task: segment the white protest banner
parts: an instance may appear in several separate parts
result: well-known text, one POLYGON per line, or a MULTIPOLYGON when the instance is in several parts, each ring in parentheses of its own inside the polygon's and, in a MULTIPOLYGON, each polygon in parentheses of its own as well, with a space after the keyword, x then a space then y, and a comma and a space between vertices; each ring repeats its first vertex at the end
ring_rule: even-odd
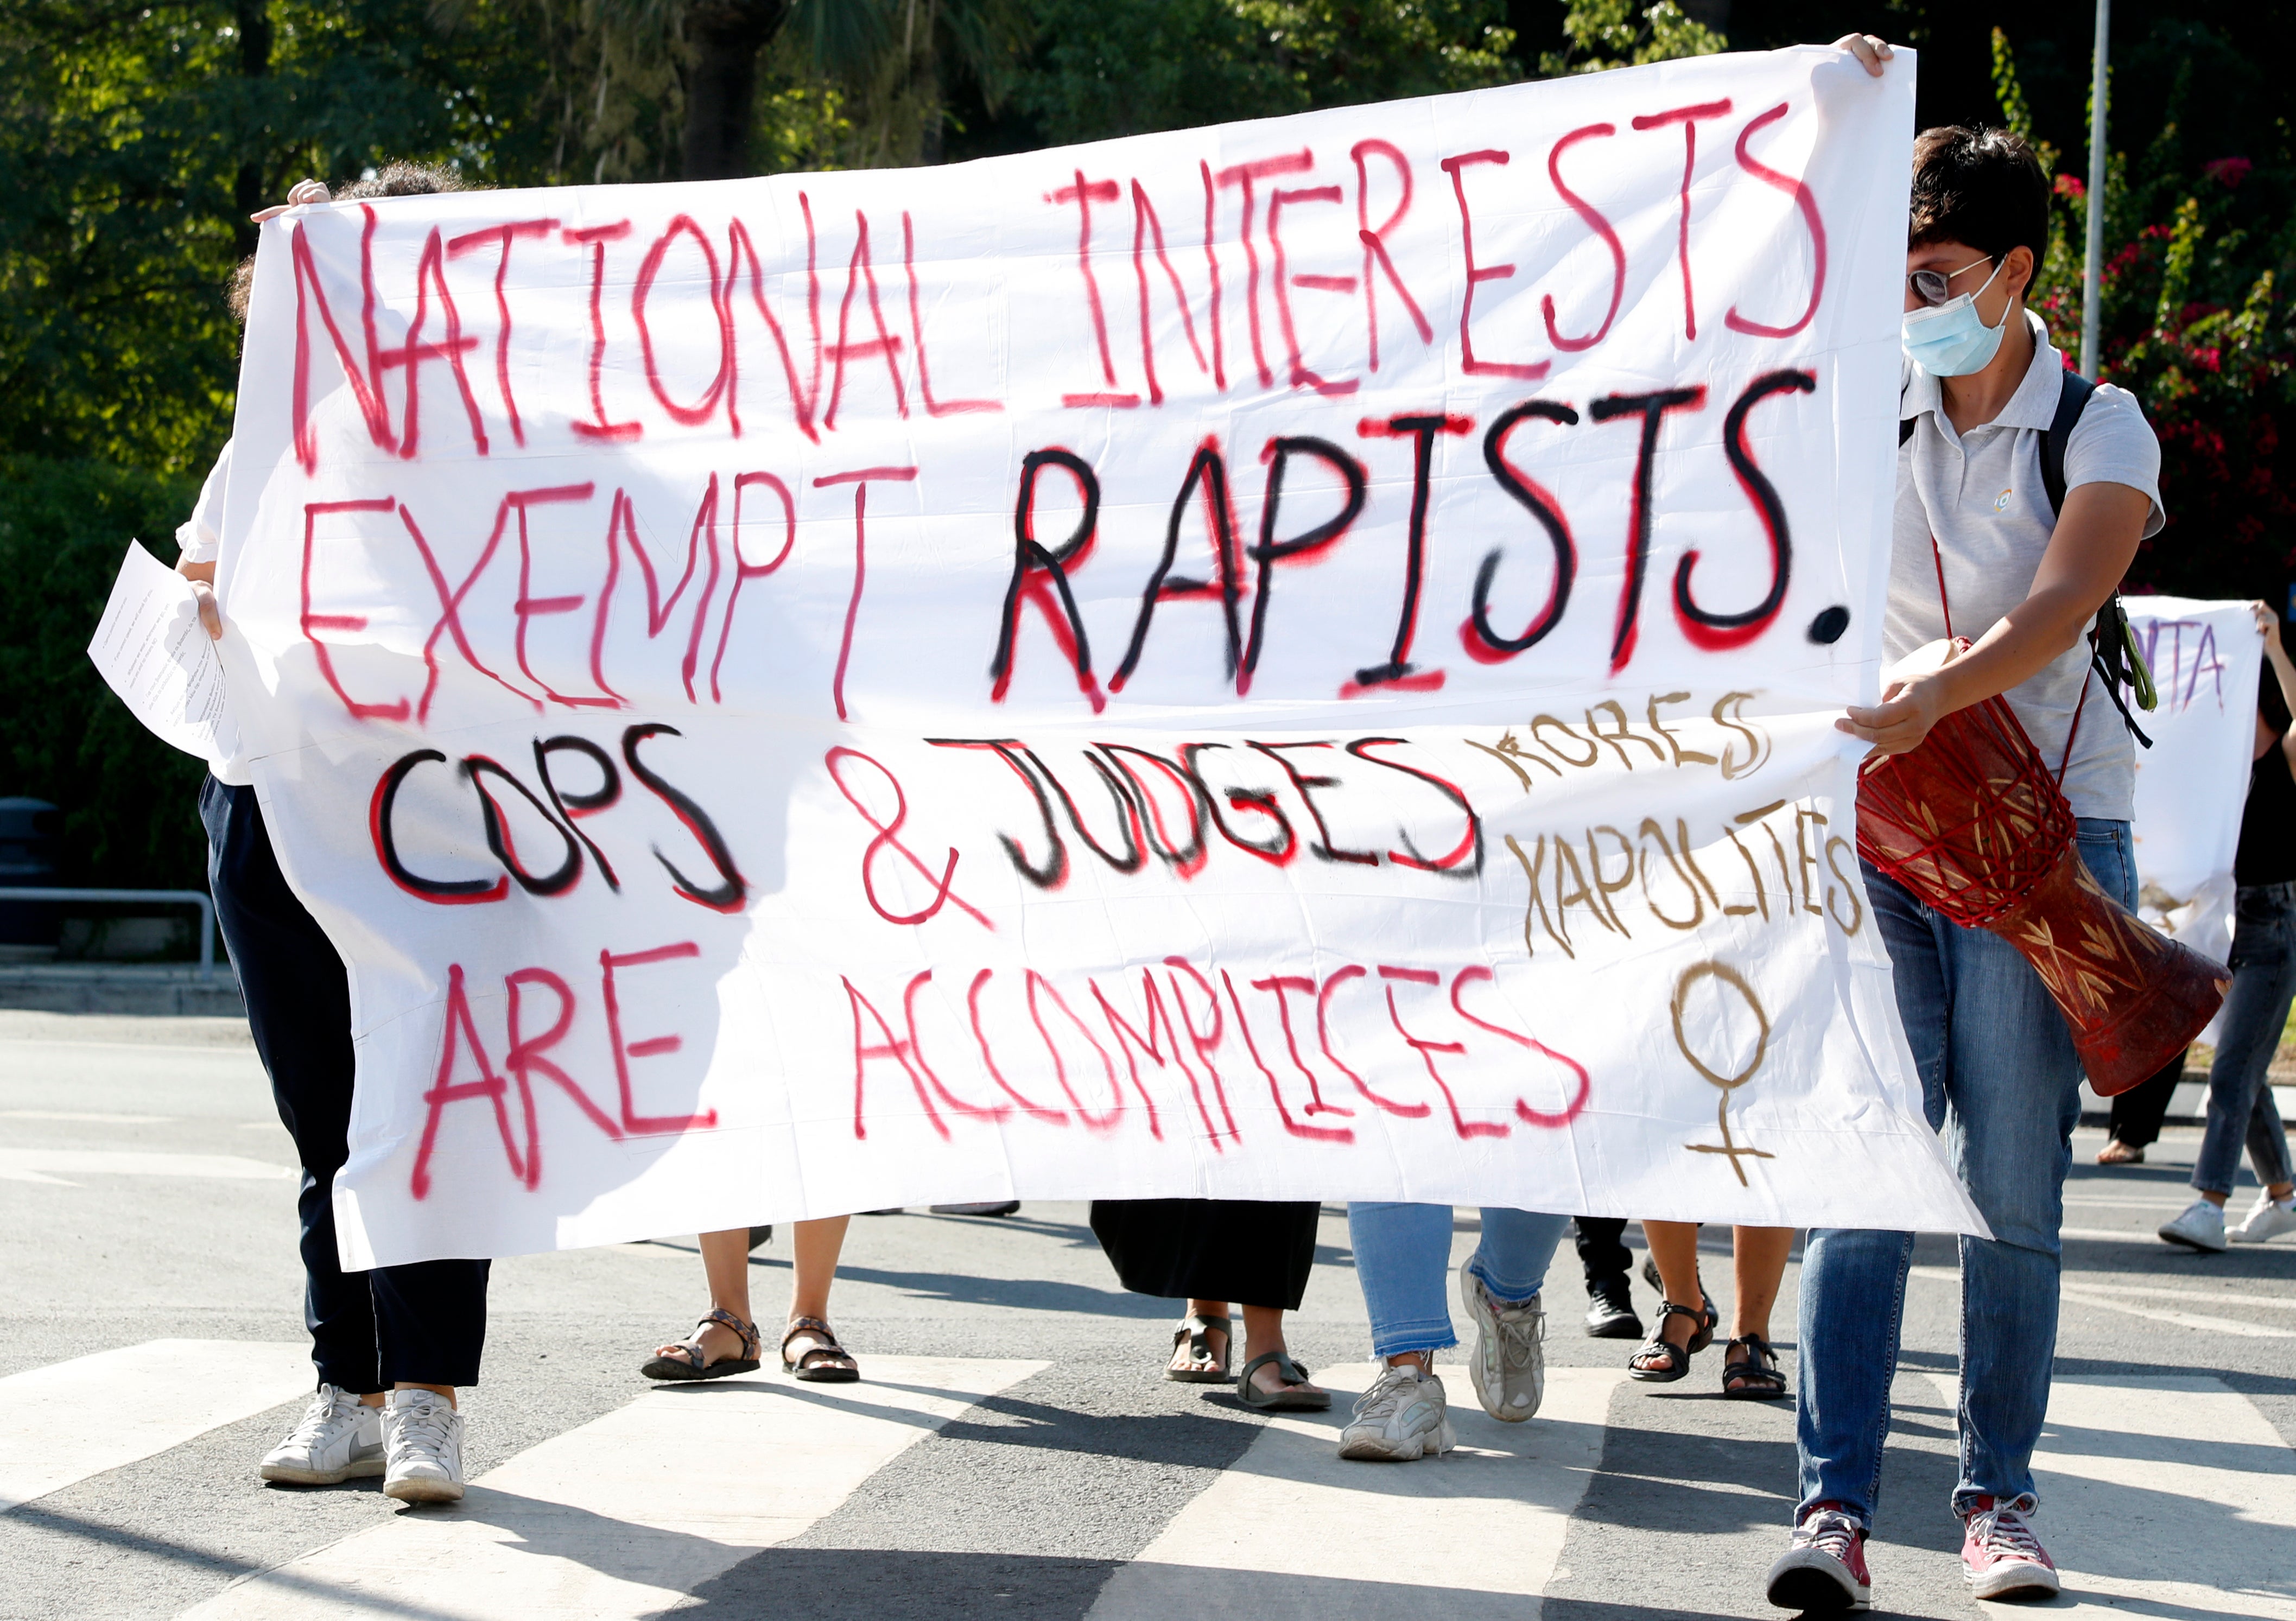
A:
POLYGON ((2134 833, 2140 886, 2140 914, 2149 922, 2207 955, 2224 961, 2229 952, 2233 922, 2234 867, 2252 756, 2262 646, 2249 603, 2146 595, 2122 599, 2131 627, 2153 674, 2159 707, 2136 717, 2153 746, 2136 749, 2134 833))
POLYGON ((1410 1199, 1721 1221, 1975 1229, 1919 1103, 1853 846, 1852 757, 1831 719, 1876 685, 1897 389, 1912 63, 1874 81, 1837 52, 1801 48, 1140 138, 932 170, 418 198, 301 209, 265 228, 242 376, 220 593, 259 670, 248 752, 285 868, 351 966, 360 1071, 350 1158, 334 1189, 348 1265, 527 1250, 934 1200, 1101 1196, 1410 1199))

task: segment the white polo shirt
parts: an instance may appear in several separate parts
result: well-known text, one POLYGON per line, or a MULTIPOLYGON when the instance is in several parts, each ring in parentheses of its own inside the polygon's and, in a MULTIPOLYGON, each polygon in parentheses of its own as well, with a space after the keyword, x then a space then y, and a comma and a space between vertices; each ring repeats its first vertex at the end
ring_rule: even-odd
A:
MULTIPOLYGON (((1884 658, 1892 661, 1948 634, 1940 602, 1939 556, 1953 633, 1973 643, 2027 597, 2056 521, 2041 480, 2040 447, 2056 412, 2064 363, 2038 316, 2026 312, 2036 350, 2024 380, 1996 419, 1959 436, 1941 410, 1939 381, 1909 365, 1900 415, 1916 425, 1899 452, 1890 577, 1884 622, 1884 658)), ((2134 741, 2090 667, 2087 636, 2005 696, 2050 770, 2065 759, 2062 787, 2077 816, 2127 821, 2133 816, 2134 741)), ((2136 489, 2152 503, 2143 535, 2152 536, 2166 521, 2159 494, 2160 446, 2133 394, 2104 384, 2092 395, 2064 449, 2065 487, 2107 481, 2136 489)))

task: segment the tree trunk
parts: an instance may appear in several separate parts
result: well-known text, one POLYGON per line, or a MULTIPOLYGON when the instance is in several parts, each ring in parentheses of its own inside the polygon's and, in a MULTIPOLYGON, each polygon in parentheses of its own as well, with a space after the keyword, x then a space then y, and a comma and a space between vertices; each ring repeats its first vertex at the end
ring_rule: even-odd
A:
POLYGON ((685 78, 685 119, 682 177, 690 180, 722 179, 746 176, 753 123, 758 53, 779 30, 790 10, 789 0, 689 0, 685 27, 692 59, 685 78))
POLYGON ((920 122, 920 163, 938 167, 945 158, 946 113, 941 95, 937 45, 937 0, 925 0, 921 9, 917 0, 909 0, 907 22, 912 31, 908 68, 913 93, 918 98, 920 122))
MULTIPOLYGON (((235 19, 240 45, 240 72, 245 79, 267 78, 274 36, 266 0, 236 0, 235 19)), ((248 216, 264 206, 263 168, 259 155, 251 155, 242 161, 235 176, 234 232, 238 251, 242 258, 255 251, 259 233, 248 216)), ((250 148, 258 145, 251 130, 247 136, 250 148)))

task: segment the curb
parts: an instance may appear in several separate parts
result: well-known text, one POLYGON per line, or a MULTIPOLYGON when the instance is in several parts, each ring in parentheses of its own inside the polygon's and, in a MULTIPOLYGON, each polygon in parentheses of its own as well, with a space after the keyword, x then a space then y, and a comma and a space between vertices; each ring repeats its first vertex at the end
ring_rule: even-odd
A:
POLYGON ((246 1011, 234 973, 228 964, 218 964, 211 978, 202 979, 197 968, 186 965, 44 964, 0 967, 0 1009, 54 1012, 153 1016, 199 1016, 243 1018, 246 1011))

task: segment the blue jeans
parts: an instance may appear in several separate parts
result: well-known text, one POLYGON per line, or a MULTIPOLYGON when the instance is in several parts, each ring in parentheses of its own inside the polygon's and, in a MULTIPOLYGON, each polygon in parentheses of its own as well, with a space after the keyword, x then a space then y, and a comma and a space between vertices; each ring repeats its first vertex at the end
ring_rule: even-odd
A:
MULTIPOLYGON (((1447 1289, 1453 1225, 1452 1207, 1435 1204, 1372 1202, 1349 1204, 1349 1230, 1357 1275, 1371 1321, 1374 1355, 1381 1358, 1456 1346, 1447 1289)), ((1518 1303, 1537 1297, 1570 1216, 1487 1207, 1480 1211, 1482 1236, 1466 1267, 1499 1300, 1518 1303)))
MULTIPOLYGON (((1955 925, 1868 864, 1864 875, 1892 966, 1895 993, 1932 1126, 1944 1131, 1960 1177, 1996 1237, 1961 1240, 1960 1473, 1952 1504, 1964 1514, 1980 1494, 2032 1505, 2030 1456, 2046 1416, 2057 1327, 2062 1191, 2079 1112, 2080 1068, 2066 1024, 2037 974, 2014 948, 1992 932, 1955 925)), ((1798 1435, 1801 1514, 1826 1501, 1870 1527, 1877 1501, 1913 1234, 1835 1228, 1809 1233, 1800 1281, 1798 1435)), ((2136 888, 2129 824, 2082 818, 2076 847, 2102 888, 2134 909, 2136 888)))
POLYGON ((2284 1131, 2266 1075, 2296 995, 2296 882, 2239 888, 2230 964, 2234 975, 2211 1070, 2205 1134, 2191 1180, 2195 1190, 2228 1195, 2236 1179, 2243 1137, 2258 1179, 2269 1186, 2292 1181, 2291 1158, 2284 1131))

